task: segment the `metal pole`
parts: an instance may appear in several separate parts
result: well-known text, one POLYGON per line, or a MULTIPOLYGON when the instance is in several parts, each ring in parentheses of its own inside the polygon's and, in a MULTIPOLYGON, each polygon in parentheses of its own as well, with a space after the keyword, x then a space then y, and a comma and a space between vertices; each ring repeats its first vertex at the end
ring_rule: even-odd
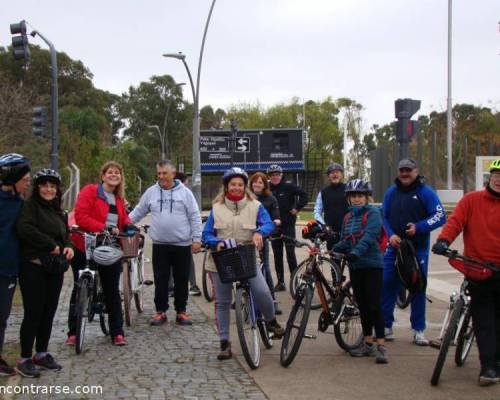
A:
POLYGON ((201 161, 199 148, 200 132, 199 107, 200 87, 200 81, 202 60, 206 37, 212 13, 216 0, 213 0, 209 12, 205 26, 199 57, 195 97, 195 114, 193 124, 193 147, 192 151, 193 159, 193 166, 192 189, 200 210, 202 209, 201 176, 201 161))
POLYGON ((447 110, 447 189, 450 190, 452 189, 452 70, 451 66, 452 50, 452 0, 448 0, 448 87, 447 110))
POLYGON ((30 34, 34 37, 37 35, 49 46, 51 58, 51 74, 52 78, 51 87, 51 112, 52 116, 51 137, 51 168, 55 170, 59 170, 58 149, 58 78, 57 55, 55 48, 52 43, 36 30, 35 30, 30 34))
POLYGON ((468 167, 468 139, 466 134, 464 134, 463 153, 464 160, 463 161, 463 190, 465 194, 467 191, 467 181, 468 175, 467 171, 468 167))

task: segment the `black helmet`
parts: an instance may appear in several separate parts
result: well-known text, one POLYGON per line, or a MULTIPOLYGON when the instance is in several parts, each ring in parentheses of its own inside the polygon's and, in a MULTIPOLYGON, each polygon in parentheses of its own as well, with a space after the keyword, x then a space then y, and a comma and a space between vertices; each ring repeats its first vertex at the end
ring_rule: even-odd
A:
POLYGON ((366 182, 361 179, 356 179, 349 181, 346 185, 345 190, 346 196, 350 193, 363 193, 367 195, 371 195, 372 193, 372 189, 370 183, 366 182))
POLYGON ((33 179, 35 185, 39 184, 41 182, 49 181, 54 183, 59 186, 61 183, 61 178, 60 174, 56 171, 51 169, 43 169, 34 174, 33 179))
POLYGON ((14 153, 11 153, 0 156, 0 180, 2 184, 7 185, 13 185, 17 183, 20 179, 30 171, 30 162, 27 158, 22 155, 14 153))
POLYGON ((282 173, 283 171, 282 167, 276 164, 273 164, 267 168, 266 173, 269 175, 273 173, 282 173))
POLYGON ((224 173, 223 178, 223 184, 227 186, 228 183, 232 178, 237 176, 242 178, 246 186, 248 183, 248 175, 242 168, 236 167, 232 167, 224 173))
POLYGON ((338 163, 330 163, 327 168, 326 173, 328 176, 331 172, 336 171, 341 171, 343 174, 344 170, 344 169, 342 165, 338 163))

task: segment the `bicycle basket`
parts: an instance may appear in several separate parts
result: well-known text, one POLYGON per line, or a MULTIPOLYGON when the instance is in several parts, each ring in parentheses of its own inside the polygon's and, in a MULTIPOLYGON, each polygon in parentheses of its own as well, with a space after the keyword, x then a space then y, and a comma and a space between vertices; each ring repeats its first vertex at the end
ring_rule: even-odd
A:
POLYGON ((123 251, 123 257, 126 258, 134 258, 138 256, 139 249, 140 245, 140 235, 141 234, 137 233, 133 236, 125 238, 121 238, 120 241, 121 247, 123 251))
POLYGON ((251 245, 239 245, 233 248, 224 249, 216 252, 212 252, 212 254, 221 282, 226 283, 230 283, 252 278, 256 276, 256 254, 255 247, 252 243, 251 245))

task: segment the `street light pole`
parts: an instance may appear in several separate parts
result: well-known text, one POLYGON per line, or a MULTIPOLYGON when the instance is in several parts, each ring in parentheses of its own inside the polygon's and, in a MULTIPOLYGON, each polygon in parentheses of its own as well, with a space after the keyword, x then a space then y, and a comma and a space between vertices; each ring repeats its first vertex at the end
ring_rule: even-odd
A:
POLYGON ((452 191, 452 68, 451 64, 452 52, 452 0, 448 0, 448 86, 447 109, 447 189, 452 191))
MULTIPOLYGON (((161 136, 160 140, 162 143, 162 160, 165 160, 167 155, 169 155, 169 145, 167 128, 169 112, 172 104, 173 98, 173 93, 170 89, 170 93, 168 105, 166 110, 162 127, 161 136)), ((180 87, 186 84, 182 82, 174 85, 176 86, 174 87, 180 87)))
POLYGON ((201 69, 203 54, 207 32, 213 10, 216 0, 213 0, 209 12, 206 22, 199 55, 196 88, 195 87, 189 68, 185 60, 186 55, 182 53, 170 53, 162 55, 165 57, 178 59, 182 61, 187 72, 190 81, 193 97, 194 118, 193 119, 193 134, 192 157, 193 166, 192 167, 192 190, 201 211, 202 207, 201 182, 201 162, 199 149, 200 131, 199 106, 199 97, 201 69))
POLYGON ((160 139, 161 151, 161 160, 165 160, 165 143, 164 138, 160 129, 158 125, 149 125, 146 127, 155 129, 158 133, 160 139))

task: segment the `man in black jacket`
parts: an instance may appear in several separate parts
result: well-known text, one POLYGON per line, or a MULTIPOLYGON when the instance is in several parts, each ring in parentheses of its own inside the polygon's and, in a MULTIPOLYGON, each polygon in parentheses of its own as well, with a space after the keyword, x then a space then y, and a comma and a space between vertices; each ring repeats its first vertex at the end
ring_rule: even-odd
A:
POLYGON ((314 210, 314 216, 315 220, 330 227, 335 234, 328 240, 327 247, 330 251, 333 246, 340 238, 340 234, 344 217, 348 210, 348 205, 345 194, 345 185, 343 182, 343 176, 344 170, 341 164, 335 163, 331 163, 328 167, 326 172, 330 180, 330 184, 321 190, 317 197, 314 210))
MULTIPOLYGON (((287 236, 295 237, 296 214, 307 204, 307 194, 303 189, 292 183, 283 181, 283 177, 282 168, 278 165, 272 165, 267 169, 267 173, 270 179, 270 187, 274 197, 277 199, 279 205, 281 221, 281 233, 287 236)), ((278 280, 275 291, 285 291, 283 257, 283 244, 285 244, 288 264, 290 272, 294 271, 297 266, 297 262, 295 254, 295 247, 293 243, 281 240, 274 240, 272 244, 274 256, 276 272, 278 280)))

